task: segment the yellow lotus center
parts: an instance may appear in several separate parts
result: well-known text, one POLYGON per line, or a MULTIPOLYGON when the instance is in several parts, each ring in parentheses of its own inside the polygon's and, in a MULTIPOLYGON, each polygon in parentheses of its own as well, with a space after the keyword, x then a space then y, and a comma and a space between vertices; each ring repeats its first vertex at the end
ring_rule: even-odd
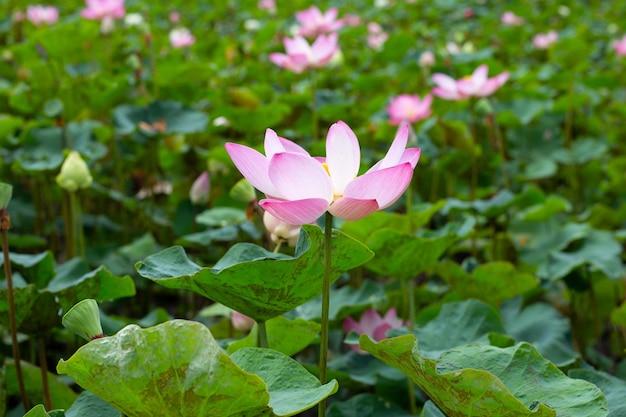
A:
POLYGON ((471 75, 467 75, 461 78, 465 79, 463 80, 468 80, 472 79, 472 76, 471 75))
POLYGON ((325 161, 324 163, 323 161, 322 166, 329 176, 330 176, 329 167, 328 169, 328 165, 325 161))

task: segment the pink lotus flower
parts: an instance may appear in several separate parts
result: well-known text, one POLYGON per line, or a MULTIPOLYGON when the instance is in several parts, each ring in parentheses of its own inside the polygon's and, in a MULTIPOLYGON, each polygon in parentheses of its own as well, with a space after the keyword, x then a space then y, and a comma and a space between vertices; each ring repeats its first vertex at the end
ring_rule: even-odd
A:
POLYGON ((84 18, 92 20, 117 19, 124 17, 125 13, 124 0, 86 0, 87 8, 82 10, 81 15, 84 18))
POLYGON ((431 110, 432 96, 429 94, 425 96, 423 100, 417 95, 402 94, 391 99, 390 104, 387 108, 387 111, 390 117, 390 124, 397 125, 404 123, 414 123, 431 115, 431 110))
POLYGON ((544 34, 540 33, 533 37, 533 42, 534 46, 538 49, 547 49, 558 40, 558 33, 554 29, 544 34))
POLYGON ((287 223, 277 218, 267 211, 265 211, 263 217, 263 223, 267 231, 270 235, 270 239, 275 243, 286 242, 290 246, 295 247, 300 234, 301 225, 295 225, 287 223))
POLYGON ((189 197, 193 205, 202 205, 207 203, 209 199, 210 191, 210 183, 209 174, 206 170, 196 178, 189 192, 189 197))
POLYGON ((179 23, 180 23, 181 17, 180 12, 179 12, 175 10, 169 12, 168 18, 170 22, 171 23, 175 25, 179 23))
POLYGON ((195 38, 187 28, 178 28, 170 31, 169 36, 169 40, 172 47, 178 49, 192 46, 195 42, 195 38))
POLYGON ((345 14, 342 20, 345 26, 354 27, 361 25, 361 19, 358 15, 352 14, 345 14))
POLYGON ((388 38, 388 35, 379 24, 374 22, 370 22, 367 26, 368 33, 367 40, 368 46, 375 50, 381 49, 388 38))
POLYGON ((487 77, 488 71, 488 67, 483 64, 478 67, 472 74, 459 80, 455 80, 447 75, 438 73, 433 75, 432 80, 438 85, 431 90, 434 95, 447 100, 462 100, 471 97, 485 97, 491 95, 507 81, 509 77, 509 72, 504 72, 492 78, 487 77))
POLYGON ((337 19, 338 11, 336 7, 330 8, 326 13, 322 13, 316 6, 311 6, 310 8, 296 13, 296 18, 300 24, 299 35, 307 37, 314 37, 321 34, 333 33, 344 26, 344 22, 337 19))
POLYGON ((519 26, 524 24, 525 20, 511 11, 505 11, 501 16, 501 22, 506 25, 511 26, 519 26))
POLYGON ((50 6, 36 5, 32 5, 27 8, 26 18, 36 26, 39 26, 43 24, 52 24, 58 21, 59 15, 57 8, 50 6))
POLYGON ((336 33, 329 35, 320 35, 311 46, 303 37, 299 36, 293 38, 284 38, 284 44, 287 54, 279 53, 271 53, 269 56, 270 61, 279 66, 296 73, 300 73, 307 69, 321 67, 325 66, 339 49, 337 43, 338 37, 336 33))
POLYGON ((258 203, 266 210, 286 223, 297 225, 312 223, 327 211, 335 216, 348 221, 357 220, 389 206, 397 200, 409 185, 420 154, 420 148, 406 148, 408 137, 408 125, 400 129, 385 157, 364 174, 357 177, 360 165, 360 149, 358 140, 349 126, 340 121, 330 127, 326 141, 326 158, 313 158, 300 146, 286 139, 278 137, 273 130, 267 129, 265 137, 265 156, 252 148, 227 142, 226 149, 237 168, 252 185, 267 196, 258 203))
POLYGON ((237 311, 233 311, 231 315, 231 322, 234 328, 240 331, 245 332, 251 330, 255 323, 254 319, 251 318, 237 311))
POLYGON ((615 51, 617 55, 624 56, 626 56, 626 36, 625 34, 621 40, 616 40, 613 42, 613 46, 615 51))
POLYGON ((273 14, 277 11, 275 0, 259 0, 257 5, 259 9, 265 10, 273 14))
MULTIPOLYGON (((345 318, 343 322, 343 327, 346 334, 352 331, 354 331, 359 334, 366 334, 373 338, 374 340, 379 341, 385 338, 387 331, 393 328, 398 328, 403 326, 403 321, 397 317, 396 309, 392 307, 388 311, 383 318, 376 310, 370 308, 363 313, 359 322, 350 317, 345 318)), ((357 345, 350 345, 350 347, 359 353, 365 354, 367 353, 359 349, 357 345)))

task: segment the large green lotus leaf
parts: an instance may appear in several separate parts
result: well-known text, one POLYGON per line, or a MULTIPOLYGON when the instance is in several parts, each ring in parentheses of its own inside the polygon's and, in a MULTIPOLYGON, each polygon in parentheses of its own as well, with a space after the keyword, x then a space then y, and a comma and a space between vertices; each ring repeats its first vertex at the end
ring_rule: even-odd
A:
POLYGON ((122 417, 121 412, 94 394, 88 391, 83 391, 69 409, 65 413, 65 417, 122 417))
MULTIPOLYGON (((311 225, 303 225, 295 257, 272 253, 256 245, 245 243, 235 244, 213 268, 203 268, 190 261, 181 247, 172 247, 149 257, 135 265, 139 274, 166 287, 189 289, 240 312, 258 321, 265 321, 283 314, 320 295, 323 271, 323 233, 319 227, 311 225)), ((336 280, 344 272, 362 264, 374 255, 369 249, 356 240, 339 231, 333 231, 332 246, 332 281, 336 280)))
POLYGON ((454 347, 472 342, 489 343, 489 334, 494 333, 502 334, 505 332, 501 317, 495 308, 478 300, 468 300, 460 302, 445 303, 436 317, 414 332, 420 343, 420 350, 425 357, 436 359, 442 352, 454 347))
POLYGON ((430 220, 445 204, 445 200, 441 200, 434 204, 426 206, 423 210, 412 212, 410 217, 405 214, 394 213, 382 211, 378 211, 360 220, 352 222, 345 222, 342 226, 342 230, 359 241, 364 242, 375 232, 381 229, 391 229, 400 232, 411 232, 425 226, 430 220))
MULTIPOLYGON (((350 286, 345 286, 339 289, 331 288, 329 312, 329 320, 340 320, 354 313, 361 312, 368 308, 367 307, 384 302, 388 298, 383 286, 371 280, 366 280, 356 289, 350 286)), ((321 318, 321 305, 322 303, 321 296, 300 306, 289 314, 308 320, 317 320, 321 318)))
POLYGON ((373 394, 359 394, 343 402, 333 402, 328 409, 327 417, 411 417, 412 415, 393 403, 385 399, 373 394))
POLYGON ((408 235, 387 229, 383 229, 372 234, 366 244, 377 254, 366 266, 377 274, 404 280, 410 279, 436 266, 440 257, 457 239, 456 235, 450 234, 439 237, 420 237, 408 235))
POLYGON ((562 197, 555 195, 550 195, 546 200, 539 204, 531 207, 518 214, 523 221, 539 222, 546 221, 558 214, 571 211, 572 207, 569 201, 562 197))
POLYGON ((41 404, 39 404, 35 406, 25 414, 24 415, 23 417, 50 417, 50 414, 47 413, 45 407, 41 404))
POLYGON ((103 266, 102 266, 93 271, 85 273, 87 266, 82 258, 74 258, 59 267, 57 276, 51 281, 50 281, 46 290, 54 294, 63 311, 66 311, 79 301, 86 298, 93 298, 99 301, 106 301, 135 295, 135 289, 134 282, 130 276, 116 277, 103 266))
POLYGON ((433 401, 429 400, 424 404, 424 405, 421 416, 419 417, 447 417, 436 405, 433 401))
MULTIPOLYGON (((31 403, 44 403, 43 389, 41 379, 41 369, 38 367, 22 360, 21 363, 21 370, 23 375, 25 388, 31 403)), ((53 407, 65 409, 69 408, 76 398, 76 394, 72 390, 58 375, 48 372, 48 379, 51 402, 53 407)), ((20 394, 15 368, 15 363, 12 359, 5 361, 5 374, 6 392, 7 396, 19 396, 20 394)))
MULTIPOLYGON (((19 327, 24 320, 28 317, 38 295, 38 291, 33 284, 20 288, 16 287, 13 289, 15 310, 16 325, 19 327)), ((0 291, 0 324, 6 328, 9 328, 9 319, 8 312, 9 308, 8 301, 8 292, 5 288, 0 291)))
POLYGON ((288 356, 271 349, 255 348, 244 348, 232 354, 231 359, 245 371, 258 375, 265 383, 270 396, 269 404, 276 416, 292 416, 312 407, 338 390, 338 384, 336 380, 332 380, 322 386, 318 379, 310 373, 296 361, 288 356))
POLYGON ((539 282, 533 275, 516 271, 515 266, 509 262, 499 261, 479 265, 469 274, 456 262, 449 260, 445 260, 436 267, 437 274, 450 285, 452 289, 464 298, 475 298, 496 305, 504 301, 526 292, 537 286, 539 282))
POLYGON ((519 342, 523 341, 533 344, 542 356, 561 367, 573 363, 579 355, 573 350, 571 340, 571 328, 570 321, 549 304, 541 303, 533 303, 522 310, 522 297, 504 303, 500 310, 504 323, 506 333, 519 342))
POLYGON ((437 364, 437 372, 456 372, 464 368, 474 368, 487 371, 499 378, 513 395, 527 405, 538 402, 544 404, 557 411, 557 414, 575 417, 600 417, 607 416, 607 401, 601 390, 591 383, 580 380, 568 378, 552 363, 541 356, 533 346, 527 343, 521 343, 515 346, 504 349, 485 345, 469 345, 452 349, 441 356, 437 364))
POLYGON ((550 253, 545 263, 541 264, 538 269, 537 275, 542 278, 552 280, 557 280, 564 277, 572 270, 581 265, 589 264, 593 268, 602 272, 611 279, 618 279, 624 276, 626 272, 621 258, 622 250, 622 246, 609 231, 593 230, 584 238, 582 245, 576 250, 570 252, 554 251, 550 253))
MULTIPOLYGON (((55 269, 54 256, 51 251, 46 251, 41 253, 32 255, 26 254, 10 253, 10 258, 13 272, 20 272, 29 283, 35 284, 39 288, 45 287, 50 280, 55 276, 55 269)), ((4 266, 4 259, 0 258, 0 266, 4 266)), ((4 268, 1 269, 2 275, 4 277, 4 268)))
POLYGON ((467 210, 471 208, 489 218, 496 217, 504 212, 521 198, 521 196, 517 196, 509 190, 502 190, 487 200, 482 200, 466 201, 450 198, 446 200, 445 206, 442 210, 443 215, 453 210, 467 210))
POLYGON ((505 349, 479 344, 465 345, 446 352, 436 362, 421 355, 415 339, 411 334, 375 343, 366 334, 360 337, 360 347, 389 364, 401 370, 425 392, 446 415, 453 417, 469 416, 532 417, 564 415, 574 417, 602 417, 608 414, 606 400, 598 388, 587 382, 568 378, 551 363, 540 356, 531 345, 524 343, 505 349))
POLYGON ((200 323, 181 320, 174 320, 143 330, 135 325, 127 326, 114 336, 94 340, 83 346, 67 361, 61 360, 56 367, 59 373, 68 375, 81 386, 114 406, 130 417, 169 416, 217 416, 232 417, 272 416, 271 410, 267 407, 270 399, 262 379, 239 368, 219 347, 208 329, 200 323))
MULTIPOLYGON (((337 373, 335 377, 340 380, 340 384, 342 388, 348 386, 355 381, 362 384, 374 386, 379 382, 381 377, 387 380, 396 381, 401 381, 406 378, 401 372, 372 356, 359 353, 351 349, 347 353, 339 355, 335 355, 332 360, 328 362, 328 368, 337 373)), ((319 373, 318 367, 309 370, 314 373, 319 373)), ((358 337, 355 341, 355 346, 358 342, 358 337)))
POLYGON ((594 384, 601 389, 607 400, 609 411, 608 417, 626 417, 626 403, 623 398, 626 398, 626 381, 623 380, 604 372, 592 369, 573 369, 568 372, 568 376, 572 378, 584 380, 594 384))
MULTIPOLYGON (((315 341, 318 337, 321 327, 319 323, 314 322, 301 319, 291 320, 280 316, 266 321, 266 326, 269 347, 288 356, 291 356, 299 352, 315 341)), ((257 346, 258 326, 254 326, 251 332, 244 338, 230 344, 227 349, 228 353, 233 353, 243 348, 257 346)))

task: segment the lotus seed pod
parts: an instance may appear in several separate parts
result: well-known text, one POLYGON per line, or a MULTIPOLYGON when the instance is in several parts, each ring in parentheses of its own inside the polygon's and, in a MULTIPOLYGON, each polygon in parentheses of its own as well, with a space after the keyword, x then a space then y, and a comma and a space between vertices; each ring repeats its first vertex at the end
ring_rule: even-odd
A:
POLYGON ((62 321, 63 326, 77 335, 89 341, 99 338, 104 337, 103 331, 101 325, 98 304, 94 299, 85 299, 76 304, 63 316, 62 321))

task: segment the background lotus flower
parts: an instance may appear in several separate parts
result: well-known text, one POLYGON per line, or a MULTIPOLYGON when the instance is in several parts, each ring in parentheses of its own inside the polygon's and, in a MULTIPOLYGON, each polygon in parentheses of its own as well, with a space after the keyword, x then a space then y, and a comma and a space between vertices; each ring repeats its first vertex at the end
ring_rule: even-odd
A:
MULTIPOLYGON (((343 322, 343 327, 346 334, 352 331, 354 331, 359 334, 366 334, 373 338, 374 340, 379 341, 385 338, 387 331, 393 328, 398 328, 404 325, 403 321, 397 317, 396 309, 392 306, 383 317, 375 310, 371 308, 364 312, 359 322, 355 321, 352 317, 347 317, 343 322)), ((359 349, 357 345, 350 345, 350 347, 360 354, 365 354, 367 353, 359 349)))
POLYGON ((367 26, 368 33, 367 40, 368 46, 376 50, 381 49, 384 44, 388 39, 388 35, 379 24, 374 22, 370 22, 367 26))
POLYGON ((276 5, 275 0, 259 0, 257 5, 259 9, 265 10, 271 13, 276 13, 277 9, 276 5))
POLYGON ((339 29, 344 26, 344 21, 337 19, 338 11, 336 7, 331 8, 323 14, 317 6, 311 6, 310 8, 296 13, 296 18, 300 25, 298 33, 299 35, 307 37, 314 37, 323 34, 327 34, 335 32, 339 29))
POLYGON ((254 319, 251 318, 237 311, 233 311, 231 315, 231 322, 234 328, 240 331, 245 332, 251 330, 255 323, 254 319))
POLYGON ((301 225, 295 225, 287 223, 277 218, 267 211, 265 211, 263 217, 263 224, 270 235, 270 239, 275 243, 286 242, 290 247, 295 247, 300 234, 301 225))
POLYGON ((402 94, 391 99, 390 104, 387 108, 387 111, 390 117, 390 123, 393 125, 398 125, 402 123, 414 123, 431 115, 431 110, 432 96, 429 94, 425 96, 423 100, 417 95, 402 94))
POLYGON ((79 153, 75 151, 71 151, 66 158, 61 167, 60 172, 56 178, 58 185, 69 192, 73 192, 79 189, 88 188, 91 184, 93 180, 87 165, 79 153))
POLYGON ((504 72, 492 78, 487 77, 488 71, 488 67, 483 64, 478 67, 472 74, 459 80, 455 80, 444 74, 433 74, 432 79, 437 85, 432 91, 435 96, 449 100, 462 100, 471 97, 485 97, 491 95, 507 81, 509 77, 509 72, 504 72))
POLYGON ((50 6, 36 5, 32 5, 27 8, 26 18, 37 27, 43 24, 52 24, 58 21, 59 15, 57 8, 50 6))
POLYGON ((430 51, 424 51, 420 56, 419 61, 419 65, 423 68, 427 68, 432 67, 435 63, 435 58, 434 54, 430 51))
POLYGON ((338 37, 336 33, 329 35, 320 35, 311 46, 303 37, 299 36, 293 38, 284 38, 284 44, 287 54, 277 53, 273 53, 269 55, 269 59, 277 65, 296 73, 300 73, 307 69, 321 67, 325 66, 333 57, 339 48, 337 44, 338 37))
POLYGON ((87 8, 82 10, 81 15, 84 18, 93 20, 114 19, 118 19, 125 16, 124 0, 86 0, 87 8))
POLYGON ((172 47, 178 49, 192 46, 195 42, 195 38, 187 28, 177 28, 170 31, 169 36, 169 40, 172 47))
POLYGON ((615 40, 613 43, 613 47, 616 53, 617 54, 621 56, 626 56, 626 36, 625 34, 621 40, 615 40))
POLYGON ((538 49, 546 49, 550 47, 554 43, 558 40, 558 33, 554 29, 544 34, 542 33, 533 36, 533 42, 534 46, 538 49))
POLYGON ((207 203, 209 199, 210 190, 210 186, 209 173, 205 170, 194 182, 189 192, 189 197, 193 205, 202 205, 207 203))
POLYGON ((510 26, 519 26, 524 24, 525 20, 511 11, 505 11, 501 16, 500 20, 504 24, 510 26))
POLYGON ((385 157, 364 174, 358 177, 360 162, 360 148, 355 133, 342 121, 332 125, 328 133, 326 143, 327 158, 314 158, 298 145, 284 138, 280 138, 270 129, 266 130, 265 143, 266 156, 249 147, 227 142, 226 149, 237 168, 251 184, 268 197, 259 203, 264 209, 285 222, 296 225, 312 223, 327 211, 339 218, 351 221, 360 219, 395 202, 408 187, 420 155, 420 148, 406 148, 409 130, 407 125, 400 129, 385 157))

